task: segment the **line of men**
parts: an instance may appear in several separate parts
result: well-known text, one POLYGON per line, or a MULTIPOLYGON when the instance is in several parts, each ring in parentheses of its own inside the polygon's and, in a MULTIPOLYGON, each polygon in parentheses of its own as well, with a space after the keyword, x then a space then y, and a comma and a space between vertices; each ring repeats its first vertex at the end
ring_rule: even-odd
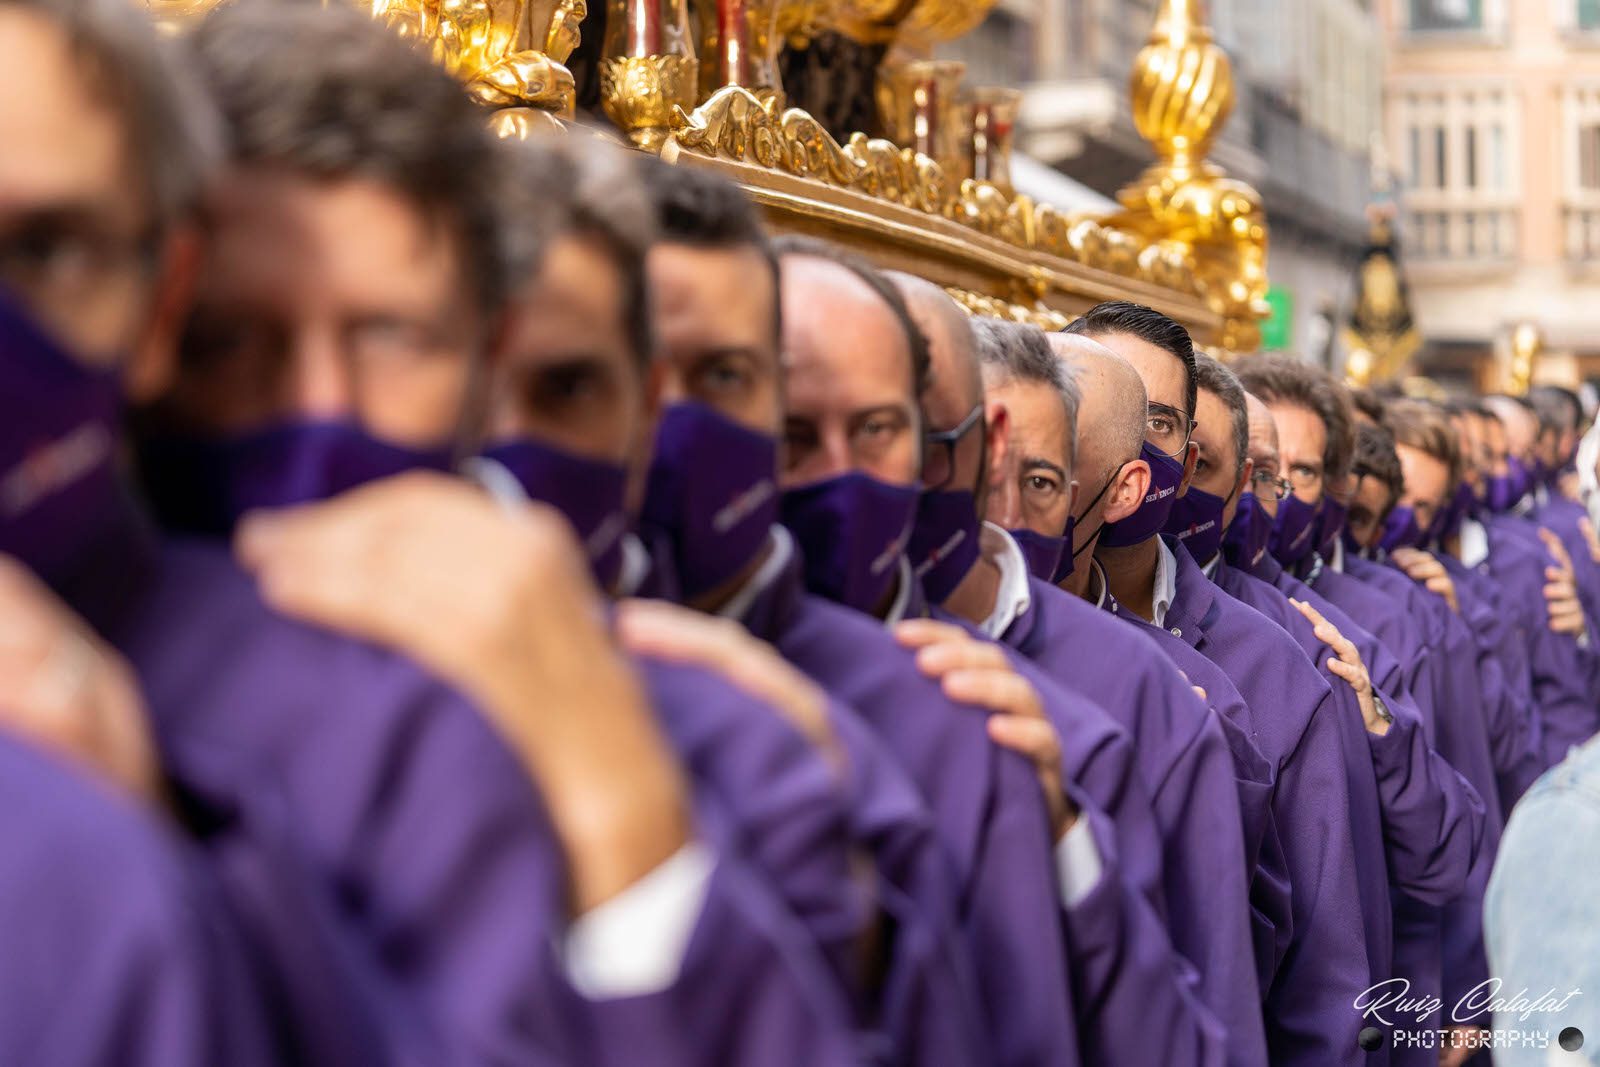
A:
POLYGON ((0 0, 0 788, 0 1062, 36 1065, 367 1064, 1433 1064, 1441 1053, 1406 1048, 1362 1002, 1395 981, 1446 1000, 1486 978, 1481 906, 1504 815, 1542 770, 1595 731, 1600 551, 1583 509, 1557 490, 1585 423, 1565 392, 1450 407, 1351 394, 1320 370, 1282 358, 1216 363, 1170 318, 1129 302, 1101 304, 1060 334, 966 316, 941 289, 807 238, 770 239, 735 186, 574 136, 522 144, 495 141, 456 83, 389 30, 352 9, 246 1, 218 9, 182 39, 159 39, 127 0, 0 0))

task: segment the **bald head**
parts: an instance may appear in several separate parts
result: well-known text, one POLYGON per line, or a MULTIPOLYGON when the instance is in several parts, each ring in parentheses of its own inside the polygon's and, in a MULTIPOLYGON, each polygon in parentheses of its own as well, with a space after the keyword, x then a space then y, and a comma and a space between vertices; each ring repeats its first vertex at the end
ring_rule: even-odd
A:
POLYGON ((1505 430, 1506 444, 1510 454, 1520 457, 1529 455, 1538 436, 1539 424, 1537 414, 1525 404, 1512 397, 1501 395, 1494 395, 1484 398, 1484 406, 1498 417, 1505 430))
POLYGON ((1055 332, 1048 337, 1053 351, 1071 372, 1081 392, 1078 419, 1078 468, 1091 480, 1102 480, 1120 465, 1140 456, 1148 414, 1148 402, 1143 380, 1133 365, 1101 344, 1085 336, 1055 332))
POLYGON ((912 317, 927 339, 930 351, 930 377, 922 399, 933 429, 949 429, 983 400, 983 382, 980 363, 968 316, 942 288, 920 277, 903 272, 893 271, 885 274, 903 297, 912 317))

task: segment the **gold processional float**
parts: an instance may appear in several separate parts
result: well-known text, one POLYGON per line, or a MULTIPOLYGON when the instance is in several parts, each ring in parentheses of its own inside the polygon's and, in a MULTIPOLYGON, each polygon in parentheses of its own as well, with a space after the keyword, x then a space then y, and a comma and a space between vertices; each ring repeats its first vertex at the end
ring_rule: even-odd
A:
MULTIPOLYGON (((982 22, 995 0, 611 0, 591 19, 585 0, 371 0, 373 15, 418 44, 460 79, 502 137, 573 127, 581 27, 602 27, 596 61, 601 109, 634 146, 674 164, 709 167, 739 182, 762 207, 774 231, 813 234, 852 248, 882 266, 917 273, 945 287, 969 312, 1029 322, 1054 330, 1101 300, 1124 297, 1154 306, 1187 325, 1199 343, 1224 356, 1255 351, 1266 314, 1267 219, 1257 192, 1205 160, 1235 101, 1231 64, 1204 21, 1199 0, 1162 0, 1150 37, 1135 61, 1130 84, 1134 125, 1155 150, 1156 162, 1117 196, 1120 209, 1108 215, 1060 211, 1012 189, 1008 163, 1022 95, 1013 89, 962 86, 963 64, 930 59, 934 46, 961 37, 982 22), (821 39, 870 64, 854 113, 878 122, 875 131, 835 128, 790 102, 780 76, 786 54, 802 52, 821 39)), ((217 0, 146 0, 163 25, 179 26, 217 0)))

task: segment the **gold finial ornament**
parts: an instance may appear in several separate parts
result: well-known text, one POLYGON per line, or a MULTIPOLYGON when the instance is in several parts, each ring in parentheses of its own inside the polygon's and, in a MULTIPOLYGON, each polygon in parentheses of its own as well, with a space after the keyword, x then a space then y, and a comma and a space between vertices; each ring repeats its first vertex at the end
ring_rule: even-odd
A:
POLYGON ((1530 387, 1537 359, 1544 347, 1543 333, 1534 322, 1524 321, 1515 326, 1510 337, 1510 358, 1506 378, 1505 391, 1509 396, 1525 396, 1530 387))
POLYGON ((1200 0, 1162 0, 1149 41, 1137 56, 1130 82, 1135 127, 1156 149, 1159 160, 1117 195, 1123 210, 1107 222, 1141 233, 1147 240, 1182 250, 1207 304, 1224 320, 1219 347, 1234 353, 1254 351, 1260 345, 1260 321, 1271 312, 1266 302, 1268 225, 1259 195, 1247 184, 1226 177, 1221 169, 1203 159, 1233 107, 1234 89, 1231 65, 1203 20, 1200 0))
POLYGON ((1346 377, 1354 384, 1363 386, 1398 379, 1423 342, 1412 314, 1408 292, 1392 227, 1392 206, 1376 205, 1368 207, 1369 237, 1356 271, 1355 295, 1343 337, 1347 348, 1346 377))

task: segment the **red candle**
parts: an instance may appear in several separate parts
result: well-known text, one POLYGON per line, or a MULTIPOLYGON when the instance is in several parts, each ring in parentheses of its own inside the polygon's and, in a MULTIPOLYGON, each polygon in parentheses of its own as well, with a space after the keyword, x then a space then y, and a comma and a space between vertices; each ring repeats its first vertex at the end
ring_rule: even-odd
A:
POLYGON ((662 55, 662 39, 659 0, 627 0, 627 56, 662 55))
POLYGON ((746 54, 748 33, 744 0, 718 0, 719 74, 723 84, 748 86, 749 76, 746 54))

